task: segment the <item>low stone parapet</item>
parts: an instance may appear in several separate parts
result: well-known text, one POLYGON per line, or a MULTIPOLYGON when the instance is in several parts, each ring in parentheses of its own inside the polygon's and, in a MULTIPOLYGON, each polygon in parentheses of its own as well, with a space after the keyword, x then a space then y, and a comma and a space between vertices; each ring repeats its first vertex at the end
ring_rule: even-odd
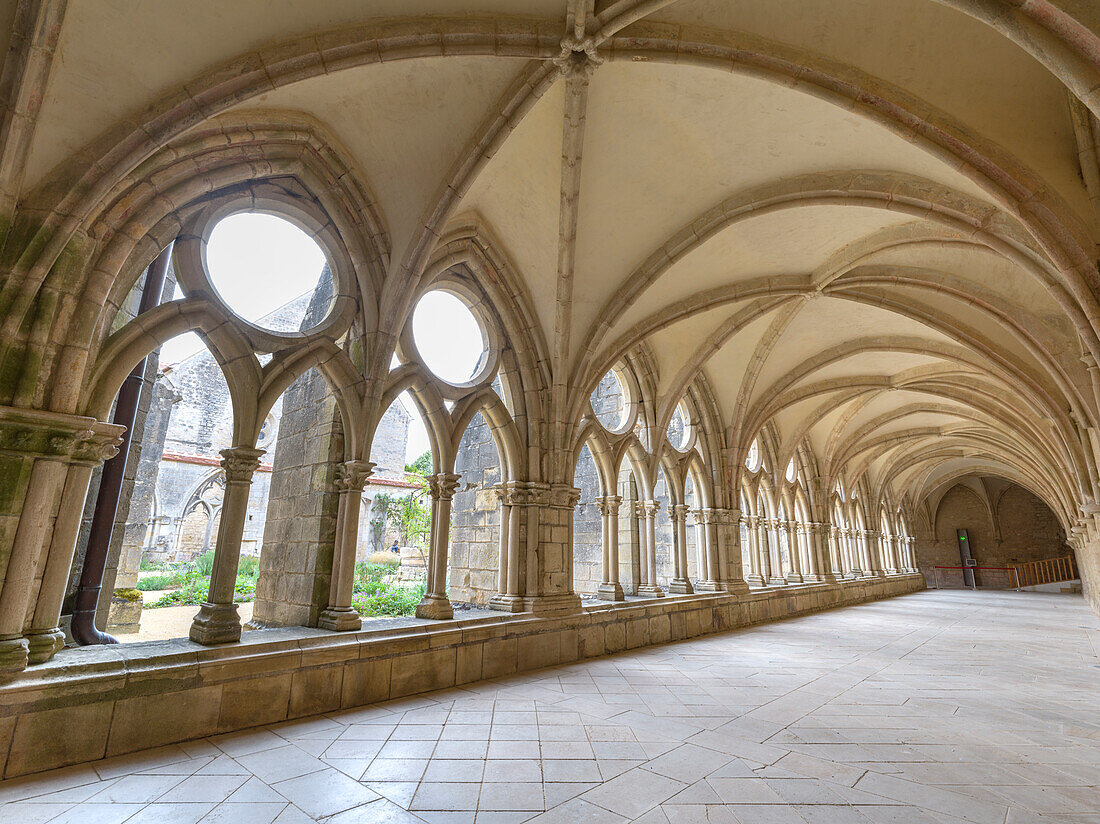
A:
POLYGON ((923 576, 910 574, 824 584, 756 590, 738 595, 719 593, 592 605, 574 614, 537 617, 527 612, 451 620, 367 623, 363 631, 340 633, 297 627, 246 633, 240 643, 210 648, 186 640, 64 650, 51 661, 12 676, 0 688, 0 760, 6 778, 183 741, 381 701, 666 642, 677 641, 802 614, 914 592, 925 587, 923 576))

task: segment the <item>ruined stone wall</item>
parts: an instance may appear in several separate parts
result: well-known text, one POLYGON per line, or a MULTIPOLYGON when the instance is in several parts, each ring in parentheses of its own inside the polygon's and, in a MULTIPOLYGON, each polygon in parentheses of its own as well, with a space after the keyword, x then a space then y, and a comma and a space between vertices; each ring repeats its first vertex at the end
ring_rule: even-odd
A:
MULTIPOLYGON (((253 626, 315 625, 327 600, 332 568, 338 499, 334 485, 336 464, 344 459, 343 430, 336 402, 321 372, 312 368, 292 384, 283 395, 277 442, 268 457, 272 464, 253 614, 253 626)), ((332 278, 321 278, 300 327, 310 329, 326 314, 332 300, 332 278)))
POLYGON ((461 476, 459 491, 455 494, 452 505, 451 547, 448 568, 448 592, 451 602, 485 604, 496 591, 499 562, 499 537, 500 507, 495 491, 501 480, 501 460, 489 426, 479 412, 470 423, 461 440, 456 459, 455 472, 461 476))
MULTIPOLYGON (((1039 498, 1018 485, 994 479, 989 485, 997 520, 996 529, 985 502, 974 491, 962 485, 955 486, 942 498, 933 534, 920 519, 914 527, 918 565, 932 587, 938 579, 941 585, 962 586, 961 570, 935 570, 934 566, 960 566, 960 558, 956 529, 967 528, 971 554, 979 566, 998 567, 1057 557, 1071 552, 1056 516, 1039 498)), ((978 586, 1006 587, 1012 584, 1011 572, 978 571, 978 586)))

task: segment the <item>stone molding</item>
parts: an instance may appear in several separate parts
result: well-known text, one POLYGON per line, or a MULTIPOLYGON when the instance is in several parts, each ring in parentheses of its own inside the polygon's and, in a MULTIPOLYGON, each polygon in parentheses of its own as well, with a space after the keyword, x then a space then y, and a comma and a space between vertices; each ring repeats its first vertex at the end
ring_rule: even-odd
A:
POLYGON ((97 464, 116 456, 126 427, 101 421, 94 418, 30 409, 0 407, 0 452, 44 459, 67 460, 78 463, 97 464))

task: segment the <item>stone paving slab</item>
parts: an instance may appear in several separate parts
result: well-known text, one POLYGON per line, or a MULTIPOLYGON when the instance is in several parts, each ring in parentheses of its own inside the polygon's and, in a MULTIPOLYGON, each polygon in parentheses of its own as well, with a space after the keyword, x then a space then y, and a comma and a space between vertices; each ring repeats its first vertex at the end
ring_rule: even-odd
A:
POLYGON ((0 821, 16 824, 142 824, 306 824, 311 821, 332 824, 619 824, 716 824, 1095 824, 1100 821, 1100 622, 1077 595, 929 591, 897 598, 325 715, 179 744, 0 783, 0 821))

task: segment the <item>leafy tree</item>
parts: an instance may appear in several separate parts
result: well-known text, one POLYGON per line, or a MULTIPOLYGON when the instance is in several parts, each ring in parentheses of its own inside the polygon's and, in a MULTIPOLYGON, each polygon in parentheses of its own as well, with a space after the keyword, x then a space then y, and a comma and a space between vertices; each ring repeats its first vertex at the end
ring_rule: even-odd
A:
POLYGON ((412 474, 416 474, 422 477, 425 477, 433 473, 434 466, 433 465, 432 455, 430 451, 424 451, 412 464, 406 465, 405 469, 406 473, 412 474))

